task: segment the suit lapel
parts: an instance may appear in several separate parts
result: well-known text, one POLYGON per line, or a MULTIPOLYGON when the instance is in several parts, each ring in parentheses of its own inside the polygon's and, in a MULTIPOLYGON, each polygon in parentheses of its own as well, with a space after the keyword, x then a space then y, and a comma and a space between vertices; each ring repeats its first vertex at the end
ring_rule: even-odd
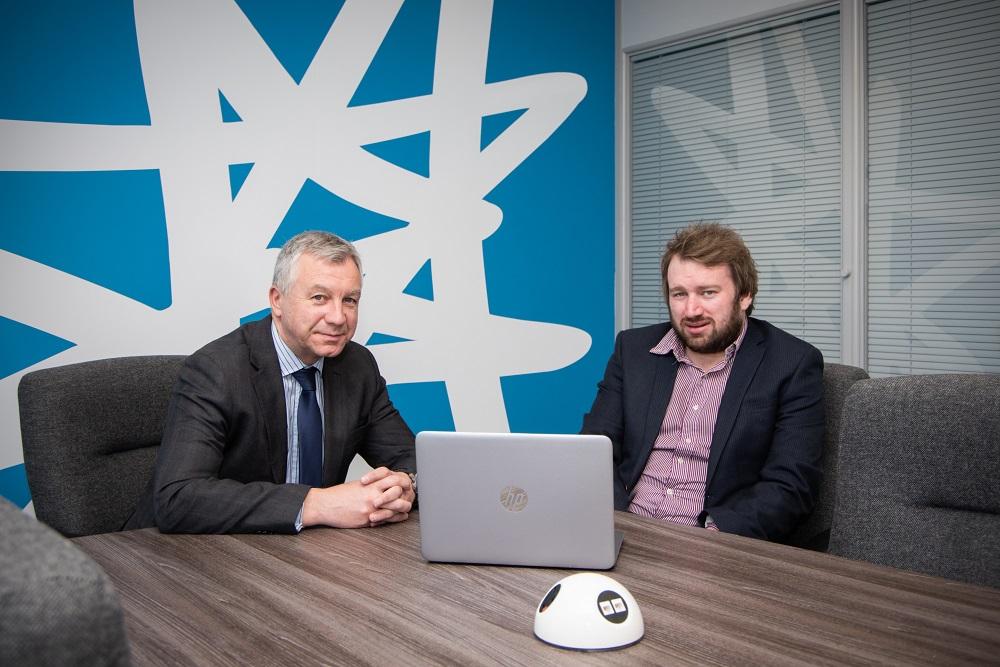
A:
POLYGON ((649 391, 649 401, 646 411, 646 420, 641 441, 643 450, 637 460, 647 461, 660 430, 672 393, 676 378, 678 362, 673 354, 660 355, 653 354, 655 369, 652 385, 649 391))
POLYGON ((262 320, 246 326, 245 334, 253 367, 252 381, 262 417, 262 421, 266 434, 266 455, 272 474, 274 483, 285 483, 288 451, 287 418, 282 377, 271 333, 271 319, 270 315, 262 320))
POLYGON ((747 390, 764 356, 764 338, 755 322, 749 318, 747 332, 734 360, 733 366, 722 397, 711 444, 706 483, 710 486, 719 461, 730 440, 731 431, 747 390))
POLYGON ((342 358, 350 352, 350 344, 339 356, 325 358, 323 368, 324 410, 324 455, 323 476, 324 484, 334 484, 337 480, 337 473, 340 471, 344 445, 346 441, 348 421, 342 417, 349 413, 345 410, 346 390, 342 368, 342 358))

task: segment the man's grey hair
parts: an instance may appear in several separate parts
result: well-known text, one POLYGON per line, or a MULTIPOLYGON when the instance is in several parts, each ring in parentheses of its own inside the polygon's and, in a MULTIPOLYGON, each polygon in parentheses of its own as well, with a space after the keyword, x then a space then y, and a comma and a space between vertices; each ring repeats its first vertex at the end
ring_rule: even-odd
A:
POLYGON ((291 238, 282 246, 275 264, 272 283, 283 294, 287 293, 293 279, 292 273, 302 253, 308 253, 320 259, 335 263, 341 263, 351 259, 361 273, 362 269, 360 254, 352 243, 332 233, 314 230, 300 233, 291 238))

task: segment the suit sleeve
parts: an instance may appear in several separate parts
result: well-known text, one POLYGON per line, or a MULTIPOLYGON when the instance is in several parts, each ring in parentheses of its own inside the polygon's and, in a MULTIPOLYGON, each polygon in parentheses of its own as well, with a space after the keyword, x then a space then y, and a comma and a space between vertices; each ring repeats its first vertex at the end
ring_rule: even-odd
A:
POLYGON ((370 364, 368 371, 374 382, 374 389, 369 409, 368 422, 359 452, 368 464, 374 467, 384 466, 392 470, 416 474, 416 459, 413 433, 390 400, 385 382, 371 353, 365 350, 365 354, 370 364))
POLYGON ((821 463, 824 435, 823 385, 823 360, 819 351, 810 347, 799 361, 788 379, 778 389, 776 418, 770 447, 756 483, 745 487, 714 505, 706 502, 705 511, 723 531, 771 540, 778 540, 788 535, 796 525, 813 510, 821 475, 821 463))
POLYGON ((208 355, 197 354, 189 357, 182 369, 169 406, 163 438, 154 475, 154 508, 157 526, 164 532, 195 533, 296 532, 295 521, 309 487, 304 485, 254 481, 246 483, 221 477, 224 455, 230 435, 241 428, 253 428, 253 421, 236 414, 232 396, 234 379, 227 377, 215 360, 208 355))

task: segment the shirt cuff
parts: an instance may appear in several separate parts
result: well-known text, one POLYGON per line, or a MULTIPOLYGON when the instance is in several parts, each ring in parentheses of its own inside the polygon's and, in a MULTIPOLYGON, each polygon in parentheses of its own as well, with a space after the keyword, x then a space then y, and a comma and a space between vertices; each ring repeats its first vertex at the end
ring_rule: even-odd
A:
POLYGON ((705 529, 710 530, 717 532, 721 532, 718 526, 710 516, 706 516, 705 521, 705 529))
POLYGON ((303 521, 302 519, 304 508, 300 508, 297 516, 295 522, 295 528, 297 534, 302 531, 303 525, 303 521))

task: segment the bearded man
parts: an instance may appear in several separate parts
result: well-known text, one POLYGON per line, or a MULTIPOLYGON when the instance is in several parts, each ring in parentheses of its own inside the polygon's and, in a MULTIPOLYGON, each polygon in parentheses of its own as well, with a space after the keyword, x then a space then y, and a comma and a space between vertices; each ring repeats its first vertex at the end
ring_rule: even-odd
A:
POLYGON ((718 224, 697 223, 680 230, 668 244, 661 261, 661 276, 671 321, 620 332, 590 412, 584 418, 582 432, 607 435, 613 443, 615 508, 662 520, 770 540, 782 540, 811 512, 818 492, 824 431, 822 355, 815 347, 751 315, 758 287, 757 272, 750 251, 736 231, 718 224))

